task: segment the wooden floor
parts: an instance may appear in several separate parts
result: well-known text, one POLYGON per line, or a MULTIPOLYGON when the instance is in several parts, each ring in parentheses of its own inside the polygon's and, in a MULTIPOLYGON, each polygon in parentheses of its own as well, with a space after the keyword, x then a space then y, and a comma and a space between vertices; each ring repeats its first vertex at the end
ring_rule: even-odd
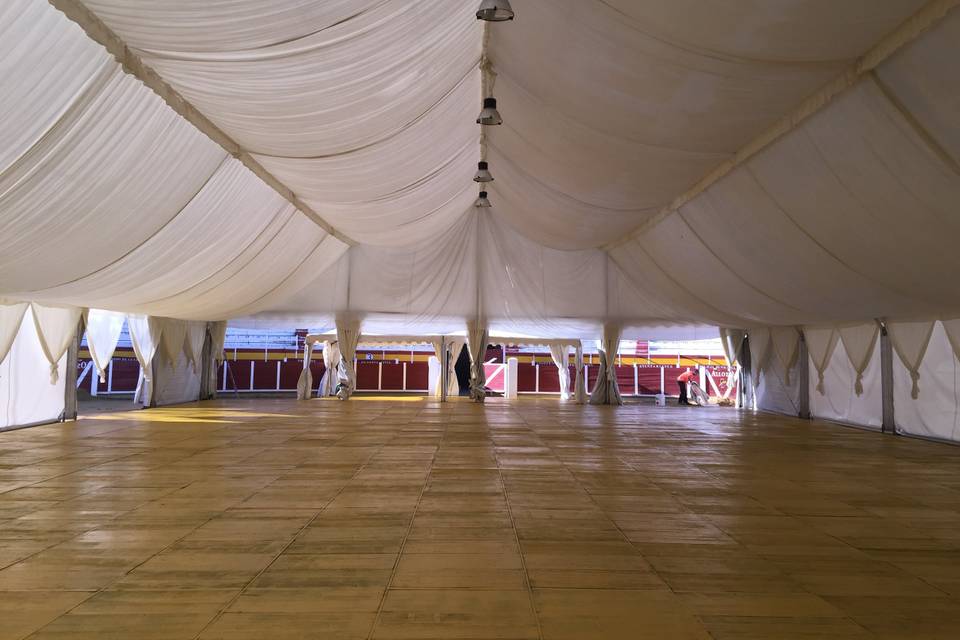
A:
POLYGON ((960 638, 960 448, 766 415, 739 414, 734 410, 629 405, 618 409, 580 407, 550 399, 447 404, 411 399, 350 401, 232 400, 171 409, 103 415, 78 422, 0 433, 0 638, 48 638, 415 639, 800 638, 960 638))

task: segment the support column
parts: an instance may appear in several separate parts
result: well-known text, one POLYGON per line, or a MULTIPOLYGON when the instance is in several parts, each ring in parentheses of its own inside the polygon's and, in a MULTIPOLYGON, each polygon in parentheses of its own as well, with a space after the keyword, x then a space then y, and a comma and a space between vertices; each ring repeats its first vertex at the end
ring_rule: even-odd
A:
MULTIPOLYGON (((79 346, 85 329, 82 319, 78 324, 75 336, 67 350, 64 376, 65 380, 65 388, 64 409, 63 420, 76 420, 78 415, 77 404, 77 370, 79 346)), ((91 373, 94 380, 97 381, 97 374, 94 369, 91 373)))
POLYGON ((809 358, 807 346, 803 335, 801 332, 799 341, 798 370, 799 398, 798 417, 805 419, 810 419, 809 370, 809 358))
POLYGON ((754 409, 755 405, 753 381, 752 362, 749 342, 749 338, 745 336, 740 357, 743 401, 741 405, 745 408, 754 409))
POLYGON ((441 402, 447 402, 448 388, 448 383, 449 363, 450 355, 447 340, 446 342, 445 336, 441 341, 441 356, 440 360, 441 370, 440 374, 441 396, 441 402))
POLYGON ((885 326, 881 326, 880 344, 881 368, 882 412, 882 433, 896 435, 895 419, 894 414, 892 345, 885 326))

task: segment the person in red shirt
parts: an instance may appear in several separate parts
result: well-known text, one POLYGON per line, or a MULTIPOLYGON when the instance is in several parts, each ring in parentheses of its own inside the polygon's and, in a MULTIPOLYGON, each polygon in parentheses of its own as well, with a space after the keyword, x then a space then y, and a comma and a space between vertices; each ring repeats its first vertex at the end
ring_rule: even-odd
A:
POLYGON ((677 380, 679 387, 679 394, 678 405, 689 405, 687 390, 689 382, 696 376, 696 372, 692 370, 688 367, 685 371, 678 376, 677 380))

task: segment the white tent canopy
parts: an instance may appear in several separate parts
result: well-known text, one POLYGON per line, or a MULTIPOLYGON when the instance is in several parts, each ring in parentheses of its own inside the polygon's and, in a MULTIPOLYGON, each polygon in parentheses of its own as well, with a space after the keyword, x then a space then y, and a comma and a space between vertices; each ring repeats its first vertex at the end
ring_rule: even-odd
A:
MULTIPOLYGON (((0 103, 0 290, 4 305, 26 302, 198 321, 290 322, 331 331, 337 314, 357 318, 364 334, 462 335, 471 321, 492 334, 600 340, 605 324, 629 334, 661 328, 716 334, 716 327, 847 327, 880 321, 927 322, 960 317, 960 256, 953 246, 960 229, 960 141, 955 60, 960 52, 960 11, 955 0, 776 0, 742 3, 665 0, 516 0, 517 20, 492 25, 474 20, 477 0, 230 0, 218 3, 158 0, 11 0, 0 6, 0 51, 5 81, 0 103), (474 208, 473 172, 484 158, 496 180, 485 185, 493 208, 474 208), (496 96, 504 125, 480 128, 474 121, 485 93, 496 96)), ((871 355, 864 340, 857 367, 863 370, 871 355)))

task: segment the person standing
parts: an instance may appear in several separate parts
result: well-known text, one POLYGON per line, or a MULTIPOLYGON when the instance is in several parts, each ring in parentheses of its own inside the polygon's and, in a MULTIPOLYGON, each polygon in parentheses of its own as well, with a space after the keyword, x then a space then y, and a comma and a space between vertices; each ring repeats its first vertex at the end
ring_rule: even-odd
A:
POLYGON ((676 378, 679 386, 679 394, 678 405, 689 405, 688 396, 688 384, 697 374, 689 367, 676 378))

